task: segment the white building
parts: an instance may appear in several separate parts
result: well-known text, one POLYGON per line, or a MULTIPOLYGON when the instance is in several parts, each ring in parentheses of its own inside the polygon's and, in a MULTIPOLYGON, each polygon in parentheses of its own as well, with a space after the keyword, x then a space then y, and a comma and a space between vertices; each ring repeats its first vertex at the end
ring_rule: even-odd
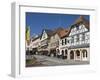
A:
POLYGON ((90 56, 89 52, 90 54, 89 49, 90 45, 89 47, 90 41, 89 37, 90 35, 89 27, 89 23, 86 19, 85 20, 83 16, 80 16, 70 28, 67 34, 68 35, 63 36, 62 39, 61 38, 59 45, 60 43, 59 49, 61 54, 68 57, 66 58, 72 60, 88 61, 89 61, 89 54, 90 56))
POLYGON ((41 44, 39 43, 41 43, 40 40, 40 36, 38 36, 36 37, 31 39, 30 48, 30 49, 32 52, 32 54, 38 54, 38 50, 41 44))
POLYGON ((48 55, 49 50, 48 47, 50 40, 51 35, 52 37, 53 31, 48 29, 44 29, 42 32, 40 40, 41 43, 39 44, 41 44, 39 49, 39 53, 43 55, 48 55))

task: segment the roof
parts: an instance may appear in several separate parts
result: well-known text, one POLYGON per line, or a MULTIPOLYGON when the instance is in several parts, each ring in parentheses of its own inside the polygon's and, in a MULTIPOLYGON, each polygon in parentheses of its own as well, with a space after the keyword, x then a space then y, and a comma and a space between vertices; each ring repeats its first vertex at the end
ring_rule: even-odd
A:
POLYGON ((64 29, 64 30, 60 32, 60 37, 63 38, 68 36, 69 30, 70 29, 64 29))
POLYGON ((85 26, 89 31, 89 21, 87 20, 82 16, 80 16, 74 23, 74 24, 73 23, 69 29, 67 29, 67 31, 66 35, 62 36, 61 38, 67 37, 70 33, 71 29, 75 26, 74 25, 78 25, 82 23, 82 24, 86 25, 85 26))
POLYGON ((44 29, 48 36, 49 37, 51 37, 52 36, 54 32, 52 30, 48 29, 44 29))
POLYGON ((45 30, 45 31, 47 34, 49 38, 54 35, 57 34, 58 34, 60 38, 61 38, 67 34, 68 30, 69 29, 65 29, 61 27, 57 28, 53 30, 48 29, 43 29, 41 36, 42 36, 44 30, 45 30))
POLYGON ((40 36, 36 37, 33 37, 31 38, 32 42, 40 38, 40 36))
POLYGON ((84 16, 81 16, 74 22, 75 23, 71 26, 76 25, 83 23, 86 27, 88 30, 89 28, 89 21, 84 18, 84 16))
POLYGON ((63 30, 65 30, 61 27, 60 27, 56 29, 54 29, 54 31, 53 35, 55 35, 57 33, 58 34, 63 30))
POLYGON ((40 37, 42 37, 43 32, 44 30, 47 34, 49 38, 55 33, 51 30, 49 29, 43 29, 40 37))
POLYGON ((61 27, 57 27, 59 28, 54 29, 52 36, 56 34, 58 34, 58 35, 60 38, 66 35, 68 31, 68 30, 65 29, 61 27))

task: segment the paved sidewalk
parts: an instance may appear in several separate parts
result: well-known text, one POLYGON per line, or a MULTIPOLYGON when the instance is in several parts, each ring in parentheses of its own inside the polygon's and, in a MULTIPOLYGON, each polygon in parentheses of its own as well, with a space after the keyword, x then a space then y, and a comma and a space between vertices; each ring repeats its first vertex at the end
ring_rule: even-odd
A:
POLYGON ((77 61, 64 59, 60 59, 55 57, 50 57, 42 55, 33 55, 38 59, 36 60, 42 63, 42 64, 46 66, 50 66, 63 65, 75 65, 80 64, 78 65, 83 64, 89 64, 89 62, 87 61, 77 61))

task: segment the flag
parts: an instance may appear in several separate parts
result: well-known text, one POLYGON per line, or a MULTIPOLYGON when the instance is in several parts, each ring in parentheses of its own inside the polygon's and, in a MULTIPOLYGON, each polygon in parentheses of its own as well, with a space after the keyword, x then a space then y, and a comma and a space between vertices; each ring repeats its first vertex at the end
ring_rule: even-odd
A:
POLYGON ((26 40, 29 45, 30 39, 30 27, 26 27, 26 40))

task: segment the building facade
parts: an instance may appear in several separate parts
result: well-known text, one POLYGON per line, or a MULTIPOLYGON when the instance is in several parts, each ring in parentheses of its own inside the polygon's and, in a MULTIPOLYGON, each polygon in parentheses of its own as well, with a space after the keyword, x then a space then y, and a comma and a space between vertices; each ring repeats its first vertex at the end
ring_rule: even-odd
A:
POLYGON ((51 36, 49 45, 48 46, 49 52, 49 56, 57 56, 57 50, 59 46, 59 39, 60 39, 58 35, 59 34, 53 34, 55 35, 51 36))
POLYGON ((49 51, 48 44, 49 46, 50 40, 51 35, 52 37, 53 31, 52 30, 44 29, 42 32, 40 40, 40 43, 39 54, 46 55, 48 55, 49 51))
POLYGON ((32 52, 32 54, 38 54, 38 52, 40 45, 40 36, 38 36, 36 37, 31 39, 30 48, 30 49, 32 52))
POLYGON ((53 56, 57 57, 59 54, 59 40, 62 38, 60 37, 64 34, 62 32, 66 31, 62 28, 60 27, 56 29, 53 31, 52 37, 51 35, 50 40, 48 47, 49 49, 49 56, 53 56))
POLYGON ((80 16, 70 28, 67 34, 68 35, 66 35, 63 37, 62 38, 59 42, 61 42, 58 44, 60 44, 59 48, 60 52, 62 55, 66 55, 67 57, 67 59, 72 60, 73 60, 88 61, 89 59, 89 54, 90 56, 89 52, 90 53, 89 51, 90 47, 89 49, 90 45, 90 40, 89 36, 90 36, 89 26, 89 22, 82 17, 84 16, 80 16))

